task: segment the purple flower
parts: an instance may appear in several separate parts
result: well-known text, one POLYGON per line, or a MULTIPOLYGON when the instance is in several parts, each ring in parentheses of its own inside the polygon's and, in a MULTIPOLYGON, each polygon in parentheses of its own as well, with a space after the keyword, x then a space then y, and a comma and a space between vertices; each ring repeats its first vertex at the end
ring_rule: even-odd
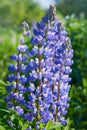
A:
POLYGON ((6 90, 9 92, 10 92, 13 86, 11 83, 10 85, 6 86, 6 90))
MULTIPOLYGON (((14 97, 14 93, 12 91, 10 94, 9 93, 5 99, 6 102, 8 102, 14 97)), ((11 104, 11 106, 12 106, 12 105, 11 104)))
MULTIPOLYGON (((10 94, 7 96, 6 101, 11 101, 10 105, 8 102, 8 106, 14 109, 14 107, 19 115, 24 115, 23 118, 30 122, 29 125, 33 126, 37 130, 41 129, 38 121, 40 121, 43 125, 44 126, 46 125, 48 121, 52 120, 54 123, 54 121, 58 121, 64 124, 66 123, 66 119, 64 118, 67 113, 67 109, 70 105, 68 103, 70 99, 68 95, 70 90, 70 85, 71 77, 69 76, 72 71, 71 66, 73 63, 73 52, 71 44, 69 37, 67 37, 67 33, 65 28, 61 21, 58 19, 55 11, 55 7, 54 6, 50 6, 50 8, 46 15, 44 16, 40 22, 36 24, 35 28, 33 28, 33 35, 30 39, 30 43, 33 45, 30 48, 25 44, 24 37, 29 35, 30 33, 29 28, 26 22, 23 22, 21 26, 23 29, 22 35, 20 41, 20 43, 17 48, 17 55, 14 55, 10 57, 13 61, 14 59, 16 63, 15 67, 12 63, 9 67, 8 65, 8 70, 9 70, 11 74, 7 76, 7 81, 11 82, 6 88, 7 90, 10 94), (15 102, 15 104, 11 102, 16 101, 15 102), (13 91, 13 93, 10 92, 13 91), (9 99, 11 98, 12 100, 9 99)), ((34 128, 30 127, 26 129, 32 129, 34 128)), ((45 130, 45 128, 42 129, 45 130)))
POLYGON ((25 75, 22 75, 20 78, 20 82, 22 83, 26 83, 27 81, 27 79, 25 75))
POLYGON ((35 102, 36 98, 36 97, 32 92, 28 97, 29 101, 34 102, 35 102))
POLYGON ((40 128, 39 123, 40 122, 36 122, 35 126, 36 130, 38 130, 40 128))
POLYGON ((24 118, 30 122, 32 122, 34 118, 33 119, 33 114, 32 113, 28 113, 24 115, 24 118))
POLYGON ((19 106, 15 106, 17 107, 15 108, 17 112, 19 115, 23 115, 24 113, 23 109, 19 106))
POLYGON ((25 55, 23 54, 19 54, 17 58, 18 61, 21 62, 27 62, 27 59, 25 55))
POLYGON ((17 55, 15 54, 13 55, 12 56, 11 54, 10 59, 16 61, 17 59, 17 55))
POLYGON ((9 76, 8 74, 7 81, 12 82, 15 80, 15 75, 14 74, 10 74, 9 76))
POLYGON ((11 72, 15 72, 16 68, 13 64, 11 64, 8 66, 8 70, 11 72))
POLYGON ((43 30, 45 26, 44 22, 39 22, 38 24, 37 22, 37 27, 38 29, 42 29, 43 30))
POLYGON ((53 117, 52 113, 51 113, 47 111, 45 111, 42 116, 41 121, 46 124, 48 121, 53 119, 53 117))
POLYGON ((59 120, 62 124, 66 124, 67 123, 66 119, 63 118, 65 117, 60 117, 62 118, 58 118, 59 120))
POLYGON ((32 37, 30 41, 33 45, 34 43, 34 45, 39 43, 38 39, 36 37, 32 37))
POLYGON ((20 38, 20 43, 23 44, 24 44, 24 37, 22 35, 20 38))
POLYGON ((32 83, 29 84, 31 85, 27 87, 27 90, 30 92, 34 92, 35 88, 34 84, 32 83))
POLYGON ((21 43, 18 47, 18 51, 22 52, 26 52, 27 48, 28 49, 27 45, 23 45, 21 43))

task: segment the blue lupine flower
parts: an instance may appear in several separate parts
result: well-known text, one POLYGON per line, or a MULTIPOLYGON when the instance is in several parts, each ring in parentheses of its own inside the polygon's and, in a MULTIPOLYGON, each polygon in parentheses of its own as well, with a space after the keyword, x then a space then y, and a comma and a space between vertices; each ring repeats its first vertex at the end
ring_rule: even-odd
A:
POLYGON ((27 79, 25 75, 22 75, 20 78, 20 82, 22 83, 26 83, 27 81, 27 79))
MULTIPOLYGON (((24 30, 23 34, 20 39, 20 44, 19 44, 17 49, 18 53, 10 56, 10 59, 15 61, 16 63, 16 65, 11 64, 11 65, 8 66, 8 70, 9 70, 11 74, 8 75, 7 80, 8 81, 12 83, 13 84, 9 84, 6 88, 8 92, 9 91, 10 92, 6 99, 4 99, 8 102, 9 101, 12 101, 18 104, 15 105, 14 103, 8 103, 8 108, 9 107, 11 107, 11 108, 16 110, 19 115, 23 115, 24 111, 22 107, 19 105, 22 104, 22 105, 25 104, 25 99, 24 95, 26 91, 26 89, 24 83, 25 85, 27 81, 27 77, 23 74, 26 74, 27 72, 27 66, 25 62, 27 62, 26 52, 28 48, 27 45, 23 44, 25 43, 24 40, 25 32, 27 36, 28 33, 29 33, 29 29, 27 33, 27 30, 25 30, 25 31, 24 30), (11 92, 12 88, 13 86, 13 91, 14 91, 13 93, 11 92)), ((26 22, 22 23, 25 28, 27 29, 28 28, 26 22)))
POLYGON ((28 113, 24 115, 24 118, 30 122, 34 121, 33 120, 33 114, 32 113, 28 113))
POLYGON ((8 74, 7 81, 12 82, 15 80, 15 75, 14 74, 10 74, 9 76, 8 74))
POLYGON ((17 85, 17 89, 21 92, 19 93, 23 93, 21 94, 25 93, 27 89, 20 83, 17 85))
POLYGON ((10 58, 11 60, 15 60, 16 62, 17 58, 17 54, 13 54, 15 55, 11 55, 10 58))
POLYGON ((38 36, 40 33, 38 30, 34 29, 33 30, 34 35, 38 36))
POLYGON ((13 86, 11 83, 10 85, 6 86, 6 90, 9 92, 10 92, 13 86))
POLYGON ((40 128, 39 123, 40 122, 36 122, 35 126, 36 130, 38 130, 40 128))
POLYGON ((37 27, 38 29, 42 29, 43 30, 45 26, 44 22, 39 22, 38 24, 37 22, 37 27))
POLYGON ((19 115, 23 115, 24 113, 23 109, 19 106, 15 106, 17 107, 15 108, 17 112, 19 115))
POLYGON ((59 120, 62 124, 66 124, 67 120, 66 122, 66 118, 65 120, 64 117, 60 117, 58 118, 59 120))
POLYGON ((27 45, 24 45, 20 44, 17 49, 18 49, 18 51, 22 52, 26 52, 27 48, 28 49, 27 45))
POLYGON ((30 83, 30 86, 27 87, 27 90, 30 92, 34 92, 35 91, 35 87, 33 83, 30 83))
POLYGON ((42 116, 41 120, 43 123, 47 123, 48 121, 53 119, 53 117, 52 113, 51 113, 47 111, 45 111, 42 116))
POLYGON ((27 52, 27 55, 30 57, 35 56, 38 52, 38 47, 36 46, 34 46, 31 50, 27 52))
POLYGON ((27 52, 27 55, 31 57, 35 55, 35 52, 32 50, 34 49, 30 50, 31 51, 27 52))
POLYGON ((19 54, 17 58, 18 61, 21 62, 27 62, 27 59, 25 55, 23 54, 19 54))
POLYGON ((18 94, 18 92, 17 92, 13 94, 15 95, 14 96, 17 101, 21 104, 24 104, 25 102, 25 100, 23 94, 18 94))
POLYGON ((11 64, 8 66, 8 70, 11 72, 15 72, 16 68, 13 64, 11 64))
POLYGON ((6 102, 8 102, 14 97, 14 93, 12 91, 10 94, 9 93, 5 99, 6 102))
POLYGON ((32 92, 28 97, 29 101, 34 102, 35 102, 36 98, 36 97, 32 92))
MULTIPOLYGON (((25 28, 23 32, 23 35, 20 40, 20 44, 19 44, 17 49, 18 53, 17 55, 13 55, 9 58, 16 61, 16 65, 9 65, 8 70, 12 73, 7 77, 7 81, 12 82, 6 88, 9 93, 10 93, 6 99, 8 102, 11 98, 16 101, 15 107, 11 104, 7 104, 12 108, 16 108, 17 113, 20 115, 24 114, 24 117, 27 121, 35 123, 35 127, 37 130, 40 129, 39 121, 41 121, 44 125, 50 120, 54 121, 58 121, 64 124, 66 123, 66 119, 64 117, 67 113, 67 109, 69 106, 68 102, 70 99, 68 95, 70 88, 71 87, 69 83, 72 79, 68 76, 72 71, 71 66, 73 63, 73 52, 70 40, 67 36, 67 33, 64 26, 60 20, 58 19, 55 11, 55 7, 51 6, 49 11, 47 13, 42 19, 38 24, 37 22, 35 29, 33 29, 33 35, 30 39, 31 44, 33 44, 31 49, 28 49, 27 45, 25 45, 24 36, 28 36, 28 34, 30 34, 29 28, 26 22, 22 23, 21 27, 25 28), (23 110, 22 106, 23 104, 26 109, 26 111, 23 110), (12 94, 11 91, 15 91, 12 94), (11 84, 12 86, 14 88, 11 88, 11 84)), ((27 129, 32 129, 31 127, 27 129)), ((45 130, 45 128, 42 129, 45 130)))
POLYGON ((23 74, 27 73, 27 65, 23 64, 21 65, 20 66, 20 70, 23 74))
POLYGON ((22 35, 20 38, 20 43, 23 44, 24 44, 24 37, 22 35))
POLYGON ((38 39, 36 37, 32 37, 30 41, 33 45, 34 43, 34 45, 39 43, 38 39))

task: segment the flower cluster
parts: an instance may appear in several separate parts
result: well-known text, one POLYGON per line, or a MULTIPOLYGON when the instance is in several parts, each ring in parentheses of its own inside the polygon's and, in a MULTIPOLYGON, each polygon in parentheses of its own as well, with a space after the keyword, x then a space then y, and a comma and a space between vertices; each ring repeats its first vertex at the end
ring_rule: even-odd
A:
POLYGON ((26 102, 25 99, 24 95, 26 91, 27 91, 25 86, 27 82, 27 80, 26 73, 28 72, 27 61, 28 61, 26 53, 28 49, 28 47, 29 46, 25 45, 24 36, 29 35, 30 32, 28 30, 28 24, 25 22, 23 22, 21 26, 23 30, 23 33, 21 37, 20 38, 20 43, 17 48, 17 54, 14 54, 10 56, 10 59, 14 61, 16 63, 14 64, 10 64, 8 67, 9 72, 10 72, 7 78, 7 81, 10 83, 7 87, 6 85, 6 89, 9 93, 5 100, 8 102, 8 107, 12 108, 12 109, 16 110, 19 115, 23 115, 24 113, 24 109, 23 111, 22 105, 26 102))
POLYGON ((50 8, 46 15, 44 16, 40 22, 36 24, 36 26, 33 30, 33 35, 30 39, 30 42, 32 46, 32 49, 29 49, 24 40, 24 36, 29 36, 30 32, 28 26, 26 22, 23 22, 21 26, 22 26, 23 30, 23 34, 20 40, 20 44, 19 44, 17 49, 18 53, 11 56, 9 57, 17 63, 15 65, 11 64, 9 67, 8 65, 8 70, 10 71, 10 75, 8 75, 7 79, 10 83, 6 88, 9 93, 6 99, 7 103, 8 101, 8 106, 17 111, 18 114, 23 116, 24 118, 30 122, 36 122, 35 127, 36 130, 40 129, 39 123, 41 122, 45 124, 50 120, 54 121, 52 122, 58 121, 64 124, 66 123, 66 119, 64 117, 67 113, 67 109, 69 106, 68 102, 70 99, 68 95, 70 88, 70 84, 68 83, 72 80, 69 76, 72 71, 71 66, 73 63, 72 56, 73 58, 73 52, 70 40, 68 36, 64 26, 62 22, 57 18, 55 6, 50 6, 50 8))

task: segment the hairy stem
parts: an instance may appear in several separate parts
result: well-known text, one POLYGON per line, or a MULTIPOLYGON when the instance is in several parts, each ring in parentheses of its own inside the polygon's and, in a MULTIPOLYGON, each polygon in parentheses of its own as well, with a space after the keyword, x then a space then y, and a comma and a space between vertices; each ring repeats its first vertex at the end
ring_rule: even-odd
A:
MULTIPOLYGON (((36 116, 38 121, 39 119, 39 113, 40 115, 39 110, 39 105, 38 101, 39 99, 39 95, 37 98, 37 115, 36 116)), ((39 62, 38 69, 40 73, 42 68, 41 67, 41 63, 42 55, 40 55, 39 57, 38 55, 39 62)), ((38 79, 38 84, 40 92, 41 90, 41 83, 42 81, 38 79)), ((42 47, 40 44, 40 49, 42 47)))
MULTIPOLYGON (((57 104, 60 99, 60 80, 58 83, 58 91, 57 102, 57 104)), ((57 117, 58 111, 58 106, 56 106, 56 112, 55 119, 55 123, 57 121, 57 117)))

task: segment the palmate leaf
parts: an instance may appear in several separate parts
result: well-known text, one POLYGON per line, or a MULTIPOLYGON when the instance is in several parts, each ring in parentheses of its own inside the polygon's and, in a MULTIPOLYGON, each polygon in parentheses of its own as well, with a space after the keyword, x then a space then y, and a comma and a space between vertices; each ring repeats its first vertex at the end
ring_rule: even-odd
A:
POLYGON ((51 121, 49 121, 46 126, 46 130, 54 130, 52 129, 57 130, 58 127, 58 130, 62 127, 62 124, 58 122, 54 122, 54 123, 51 121))

